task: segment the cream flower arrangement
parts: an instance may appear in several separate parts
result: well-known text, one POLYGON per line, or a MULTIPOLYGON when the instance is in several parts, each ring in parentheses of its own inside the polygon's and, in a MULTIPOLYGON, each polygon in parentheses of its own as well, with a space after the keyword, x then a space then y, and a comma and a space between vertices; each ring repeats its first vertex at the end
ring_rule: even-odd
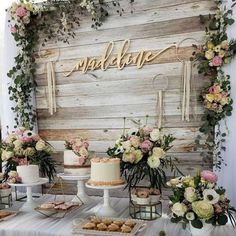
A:
POLYGON ((230 200, 225 197, 225 189, 216 186, 217 176, 212 171, 205 170, 198 174, 194 177, 189 176, 181 177, 171 180, 166 184, 171 187, 173 191, 173 195, 169 197, 170 199, 170 208, 172 213, 171 220, 174 223, 182 222, 185 227, 188 222, 195 228, 203 228, 203 222, 214 225, 225 225, 229 218, 234 227, 235 221, 233 215, 236 211, 230 204, 230 200))
POLYGON ((55 161, 51 157, 51 155, 54 151, 53 147, 45 141, 38 135, 31 131, 23 127, 22 127, 14 132, 9 134, 4 141, 0 143, 0 151, 1 159, 4 163, 5 171, 5 179, 7 179, 10 173, 14 173, 17 165, 35 164, 39 165, 39 168, 42 175, 48 177, 50 181, 56 172, 55 167, 55 161))
POLYGON ((117 157, 121 159, 121 171, 127 182, 127 187, 131 188, 136 186, 142 180, 147 176, 151 188, 157 188, 161 190, 162 187, 165 183, 166 177, 164 169, 167 167, 171 167, 171 170, 180 172, 179 171, 174 162, 170 156, 168 156, 167 151, 172 147, 172 143, 175 138, 171 135, 162 135, 161 130, 153 128, 148 126, 143 127, 138 129, 132 129, 127 132, 127 134, 123 135, 115 142, 115 146, 113 148, 109 148, 107 152, 109 156, 113 157, 117 157))

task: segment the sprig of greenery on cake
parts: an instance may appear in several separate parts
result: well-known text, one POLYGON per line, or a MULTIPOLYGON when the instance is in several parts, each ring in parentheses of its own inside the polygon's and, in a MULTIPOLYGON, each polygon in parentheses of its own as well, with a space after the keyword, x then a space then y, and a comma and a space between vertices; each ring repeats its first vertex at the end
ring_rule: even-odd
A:
POLYGON ((173 160, 167 153, 173 146, 172 144, 175 139, 172 135, 163 135, 161 129, 155 129, 149 126, 145 126, 138 129, 133 130, 131 129, 127 134, 123 134, 116 142, 114 147, 108 149, 107 154, 112 157, 117 157, 121 159, 121 173, 125 178, 129 189, 136 186, 147 176, 149 181, 149 187, 154 188, 160 189, 165 185, 166 181, 166 175, 165 171, 168 167, 172 171, 181 173, 174 162, 178 159, 173 160))
POLYGON ((0 145, 0 150, 1 160, 3 161, 5 170, 4 175, 5 179, 7 179, 10 171, 16 171, 18 165, 26 165, 31 164, 38 165, 40 172, 43 177, 47 176, 51 182, 56 171, 55 167, 56 163, 51 157, 51 156, 54 151, 53 147, 48 143, 42 139, 39 135, 34 133, 34 132, 23 127, 22 127, 17 130, 9 134, 8 135, 5 140, 2 141, 0 145))

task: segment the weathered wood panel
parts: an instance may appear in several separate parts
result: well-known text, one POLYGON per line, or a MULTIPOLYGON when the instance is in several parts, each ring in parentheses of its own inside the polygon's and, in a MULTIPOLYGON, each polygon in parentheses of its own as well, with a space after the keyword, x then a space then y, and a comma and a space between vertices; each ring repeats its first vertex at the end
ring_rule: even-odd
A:
MULTIPOLYGON (((112 11, 110 16, 99 30, 91 30, 89 17, 81 16, 81 27, 76 29, 77 37, 71 40, 69 45, 55 42, 51 40, 46 47, 39 47, 39 52, 35 53, 37 68, 36 74, 37 90, 36 96, 40 135, 47 140, 59 151, 55 156, 58 163, 58 172, 63 171, 63 162, 62 155, 64 148, 64 140, 78 136, 82 136, 89 139, 91 150, 96 151, 98 156, 104 156, 108 147, 112 146, 123 130, 123 117, 127 117, 126 129, 136 126, 132 120, 140 120, 144 125, 148 114, 148 124, 156 125, 158 120, 157 103, 158 103, 157 94, 158 90, 163 90, 164 100, 163 132, 173 134, 176 138, 174 145, 170 152, 174 156, 178 157, 180 161, 178 165, 185 174, 193 174, 197 168, 211 168, 211 163, 204 162, 199 152, 194 151, 194 140, 199 133, 198 129, 201 123, 201 117, 203 113, 203 107, 198 101, 199 92, 210 82, 205 78, 199 76, 195 67, 193 68, 191 85, 190 122, 182 121, 181 116, 182 90, 182 60, 189 60, 193 51, 192 44, 200 44, 204 34, 204 28, 199 21, 199 15, 207 15, 215 10, 214 1, 206 0, 135 0, 133 7, 134 12, 132 15, 126 0, 122 0, 126 10, 122 17, 117 16, 116 12, 112 11), (70 71, 79 59, 86 57, 92 57, 99 58, 108 42, 115 41, 115 46, 112 53, 117 54, 117 50, 125 39, 131 39, 131 44, 128 52, 135 54, 143 50, 155 53, 173 44, 179 45, 178 56, 176 54, 176 48, 172 48, 153 61, 145 64, 141 70, 132 64, 122 70, 113 67, 105 71, 98 70, 89 71, 85 74, 78 72, 73 73, 70 77, 65 77, 64 73, 70 71), (47 61, 53 61, 56 74, 56 95, 57 111, 52 117, 48 112, 46 68, 45 66, 47 61), (156 75, 160 75, 154 81, 152 80, 156 75)), ((75 183, 70 182, 67 186, 67 191, 76 192, 75 183)), ((168 178, 172 174, 167 171, 168 178)))

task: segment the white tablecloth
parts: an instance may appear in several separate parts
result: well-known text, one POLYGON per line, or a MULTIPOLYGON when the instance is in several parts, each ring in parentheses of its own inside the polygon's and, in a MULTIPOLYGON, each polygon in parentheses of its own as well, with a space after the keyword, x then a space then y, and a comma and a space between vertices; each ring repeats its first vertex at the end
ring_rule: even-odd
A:
MULTIPOLYGON (((98 197, 94 197, 94 203, 88 205, 84 205, 80 208, 72 212, 61 219, 48 218, 36 212, 29 213, 25 213, 21 212, 15 217, 3 222, 0 222, 0 236, 72 236, 72 223, 74 219, 79 218, 84 218, 90 215, 93 215, 102 203, 102 198, 98 197)), ((182 230, 181 224, 172 224, 169 219, 165 218, 161 218, 152 222, 148 222, 148 226, 146 230, 138 234, 138 236, 158 236, 160 231, 163 230, 165 231, 167 236, 190 236, 190 233, 186 230, 182 230)), ((118 213, 119 217, 129 217, 128 199, 124 198, 112 198, 112 204, 118 213)), ((212 233, 212 236, 236 236, 236 230, 230 225, 217 227, 212 233)), ((46 195, 37 200, 40 203, 50 200, 53 200, 54 196, 50 195, 46 195)), ((12 210, 18 210, 23 203, 15 202, 12 210)), ((73 198, 71 196, 67 196, 68 200, 73 198)))

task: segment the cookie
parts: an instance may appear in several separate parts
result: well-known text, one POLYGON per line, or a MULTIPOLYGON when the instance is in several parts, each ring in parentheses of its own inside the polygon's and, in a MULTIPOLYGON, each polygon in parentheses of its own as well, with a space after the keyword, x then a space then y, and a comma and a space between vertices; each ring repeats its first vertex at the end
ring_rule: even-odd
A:
POLYGON ((114 232, 119 230, 121 228, 119 226, 113 223, 108 226, 108 230, 114 232))
POLYGON ((138 191, 137 194, 138 197, 141 198, 148 198, 149 194, 149 192, 142 190, 143 191, 138 191))
POLYGON ((83 229, 90 229, 88 230, 95 229, 96 228, 96 224, 92 223, 93 222, 90 222, 86 223, 83 227, 83 229))
POLYGON ((93 223, 97 224, 101 223, 101 220, 99 218, 95 217, 91 217, 90 221, 93 223))
POLYGON ((102 219, 102 223, 106 224, 107 226, 111 224, 112 224, 113 221, 109 219, 102 219))
POLYGON ((97 229, 101 231, 106 231, 107 229, 107 225, 103 223, 99 223, 101 224, 97 224, 97 229))
POLYGON ((120 220, 117 220, 113 221, 113 223, 119 226, 122 226, 124 223, 125 222, 120 220))
POLYGON ((126 221, 125 221, 124 225, 125 223, 125 225, 130 227, 134 227, 136 223, 132 220, 128 220, 126 221))
POLYGON ((123 226, 122 224, 121 231, 121 232, 125 233, 129 233, 133 230, 132 229, 131 227, 124 224, 123 226))

